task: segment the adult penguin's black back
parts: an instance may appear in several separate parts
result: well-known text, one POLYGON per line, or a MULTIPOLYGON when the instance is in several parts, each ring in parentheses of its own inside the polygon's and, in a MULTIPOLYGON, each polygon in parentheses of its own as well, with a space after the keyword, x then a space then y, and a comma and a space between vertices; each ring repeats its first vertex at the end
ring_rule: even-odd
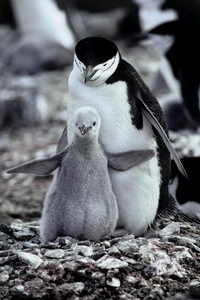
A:
MULTIPOLYGON (((144 116, 142 112, 142 108, 141 104, 140 99, 146 104, 149 109, 154 115, 157 120, 164 130, 168 137, 168 129, 166 121, 161 107, 159 103, 155 97, 154 97, 149 89, 133 66, 132 66, 124 60, 122 59, 119 65, 116 73, 108 79, 107 83, 111 83, 118 80, 123 80, 127 83, 128 89, 128 95, 129 103, 131 107, 132 123, 138 130, 143 130, 143 120, 144 116)), ((173 198, 169 193, 169 183, 171 171, 171 160, 170 153, 167 147, 164 142, 162 137, 158 131, 153 127, 153 134, 157 144, 157 149, 158 163, 160 167, 161 180, 160 187, 160 193, 158 209, 157 214, 170 214, 174 212, 175 202, 173 198)))

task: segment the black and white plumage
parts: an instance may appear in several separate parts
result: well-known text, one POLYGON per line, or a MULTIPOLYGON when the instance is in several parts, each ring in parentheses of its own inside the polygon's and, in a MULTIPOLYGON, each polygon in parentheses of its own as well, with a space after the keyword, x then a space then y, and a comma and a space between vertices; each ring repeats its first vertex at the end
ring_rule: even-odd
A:
POLYGON ((40 234, 43 241, 53 241, 60 236, 69 236, 81 239, 98 240, 102 237, 111 235, 115 229, 118 217, 118 210, 116 198, 113 192, 108 172, 108 164, 112 167, 121 171, 126 170, 137 164, 154 157, 154 153, 150 150, 144 151, 131 151, 123 154, 105 154, 98 142, 100 124, 101 120, 99 115, 95 109, 90 107, 84 107, 75 111, 73 118, 73 139, 71 144, 61 152, 49 158, 31 161, 8 170, 7 173, 31 173, 41 175, 46 175, 58 168, 45 197, 41 221, 41 225, 40 234))
POLYGON ((69 90, 69 96, 67 105, 68 111, 68 116, 67 120, 68 128, 68 142, 71 143, 73 138, 73 124, 72 117, 75 110, 80 107, 87 105, 95 107, 98 111, 101 117, 101 126, 99 140, 105 152, 122 152, 133 150, 152 149, 156 154, 152 159, 124 172, 120 172, 116 170, 110 169, 109 172, 113 188, 117 199, 119 210, 119 220, 118 225, 124 227, 137 236, 141 235, 146 232, 148 227, 154 220, 157 215, 173 213, 174 205, 174 201, 172 197, 169 193, 168 186, 170 178, 170 154, 169 149, 176 160, 179 168, 185 175, 184 170, 169 141, 167 126, 160 105, 133 67, 123 59, 117 47, 113 42, 101 37, 90 37, 79 41, 75 48, 74 61, 74 66, 68 80, 69 90))

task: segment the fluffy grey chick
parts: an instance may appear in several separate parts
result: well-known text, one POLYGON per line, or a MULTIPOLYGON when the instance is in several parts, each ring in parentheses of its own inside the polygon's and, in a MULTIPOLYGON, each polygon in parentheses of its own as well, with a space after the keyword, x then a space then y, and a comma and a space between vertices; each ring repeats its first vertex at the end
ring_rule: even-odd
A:
POLYGON ((69 236, 80 239, 98 240, 103 236, 110 236, 114 231, 118 217, 118 210, 115 196, 112 190, 111 184, 108 172, 108 161, 98 142, 100 123, 100 117, 96 110, 90 107, 85 107, 75 111, 74 122, 74 130, 75 132, 73 141, 67 154, 63 159, 61 164, 46 195, 42 214, 40 234, 43 241, 53 241, 59 236, 69 236))
POLYGON ((100 117, 95 108, 89 107, 82 107, 75 112, 74 117, 74 137, 72 143, 61 152, 49 158, 34 160, 23 164, 8 170, 7 173, 31 173, 39 175, 46 175, 57 169, 53 180, 49 188, 45 197, 41 221, 40 235, 43 241, 54 241, 57 237, 66 235, 82 239, 98 240, 102 237, 111 235, 115 228, 118 216, 118 211, 115 196, 112 190, 110 179, 108 172, 108 166, 119 171, 124 171, 152 158, 155 155, 153 150, 135 150, 122 153, 104 153, 98 141, 100 122, 100 117))

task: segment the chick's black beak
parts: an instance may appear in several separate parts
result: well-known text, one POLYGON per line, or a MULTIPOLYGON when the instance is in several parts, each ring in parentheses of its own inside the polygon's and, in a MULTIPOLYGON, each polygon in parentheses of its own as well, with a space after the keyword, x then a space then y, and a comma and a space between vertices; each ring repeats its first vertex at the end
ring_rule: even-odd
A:
POLYGON ((79 129, 82 135, 86 134, 89 130, 91 128, 89 127, 88 127, 84 125, 80 127, 79 128, 79 129))
POLYGON ((90 79, 94 76, 97 71, 98 70, 93 70, 93 68, 89 65, 84 71, 85 84, 86 83, 89 81, 90 81, 90 79))

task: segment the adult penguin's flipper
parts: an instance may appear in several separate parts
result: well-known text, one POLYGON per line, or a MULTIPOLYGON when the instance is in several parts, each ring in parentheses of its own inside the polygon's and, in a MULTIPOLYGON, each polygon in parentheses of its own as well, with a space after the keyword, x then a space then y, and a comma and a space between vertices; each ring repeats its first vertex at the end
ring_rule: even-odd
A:
POLYGON ((111 154, 112 153, 107 153, 106 155, 108 158, 108 163, 110 167, 116 170, 120 171, 124 171, 129 169, 150 159, 154 156, 155 156, 155 152, 153 150, 149 149, 145 150, 135 150, 126 152, 111 154))
POLYGON ((152 125, 158 132, 162 138, 166 146, 170 152, 178 168, 182 174, 184 176, 189 180, 188 176, 178 156, 169 139, 163 128, 154 115, 144 102, 139 96, 138 98, 141 104, 142 112, 147 119, 149 120, 152 125))

